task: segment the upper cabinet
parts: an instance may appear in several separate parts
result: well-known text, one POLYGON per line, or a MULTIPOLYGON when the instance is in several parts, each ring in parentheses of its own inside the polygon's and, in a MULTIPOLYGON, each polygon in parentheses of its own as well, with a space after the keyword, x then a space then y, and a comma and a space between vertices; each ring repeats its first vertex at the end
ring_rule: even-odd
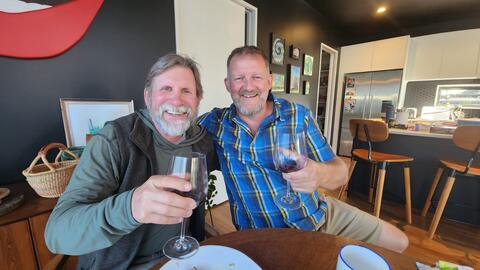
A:
POLYGON ((443 40, 442 35, 431 35, 426 37, 412 38, 411 40, 406 71, 406 79, 408 80, 432 78, 438 77, 441 63, 443 50, 441 44, 443 40))
POLYGON ((454 78, 460 78, 479 77, 480 29, 472 29, 474 30, 457 31, 417 37, 411 39, 407 63, 406 76, 406 80, 428 80, 454 78))
POLYGON ((373 42, 374 50, 373 48, 372 65, 372 71, 384 70, 395 69, 403 69, 404 67, 408 44, 409 40, 409 36, 403 36, 401 37, 393 38, 381 40, 373 42))
POLYGON ((405 59, 409 37, 407 36, 401 36, 403 37, 398 37, 353 45, 341 47, 340 68, 344 73, 382 70, 395 69, 403 69, 404 67, 405 59))
POLYGON ((374 45, 373 47, 373 42, 368 42, 366 43, 357 44, 355 45, 345 46, 341 48, 340 65, 340 69, 344 69, 345 73, 352 72, 360 72, 371 71, 371 65, 373 53, 374 45))
POLYGON ((449 33, 446 33, 443 51, 442 63, 440 67, 440 72, 439 77, 444 78, 471 77, 477 77, 477 72, 478 60, 480 45, 480 29, 474 29, 476 30, 461 31, 449 33))

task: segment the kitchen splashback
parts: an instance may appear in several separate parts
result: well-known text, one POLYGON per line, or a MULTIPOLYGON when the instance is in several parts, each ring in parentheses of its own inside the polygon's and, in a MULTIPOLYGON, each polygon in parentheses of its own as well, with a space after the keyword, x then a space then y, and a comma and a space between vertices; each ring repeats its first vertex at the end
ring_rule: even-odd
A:
MULTIPOLYGON (((404 103, 404 107, 410 107, 417 108, 419 114, 420 114, 423 106, 434 106, 437 87, 437 85, 464 84, 480 84, 480 79, 460 79, 458 80, 446 80, 424 81, 418 81, 408 82, 406 88, 404 103)), ((480 117, 480 110, 476 110, 464 109, 465 117, 469 118, 474 117, 480 117)))

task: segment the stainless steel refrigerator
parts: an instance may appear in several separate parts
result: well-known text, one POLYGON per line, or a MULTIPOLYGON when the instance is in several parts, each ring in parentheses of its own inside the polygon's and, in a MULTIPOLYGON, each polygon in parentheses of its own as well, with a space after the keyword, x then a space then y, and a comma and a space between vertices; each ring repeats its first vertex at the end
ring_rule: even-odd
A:
POLYGON ((386 115, 381 113, 382 105, 382 101, 391 101, 395 108, 397 108, 402 76, 402 70, 389 70, 387 71, 366 72, 358 73, 350 73, 345 75, 345 81, 343 91, 343 109, 341 119, 341 130, 339 139, 338 150, 339 155, 346 156, 350 156, 352 145, 352 137, 349 128, 349 120, 355 118, 361 118, 365 119, 374 118, 380 118, 386 115))

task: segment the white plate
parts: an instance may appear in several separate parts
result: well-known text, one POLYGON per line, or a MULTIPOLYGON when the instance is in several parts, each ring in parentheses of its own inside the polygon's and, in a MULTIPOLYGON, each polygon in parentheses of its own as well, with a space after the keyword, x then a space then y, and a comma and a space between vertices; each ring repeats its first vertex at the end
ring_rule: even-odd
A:
POLYGON ((208 245, 204 246, 201 246, 196 254, 189 258, 181 260, 171 260, 162 267, 161 270, 261 270, 261 268, 251 259, 240 251, 228 247, 215 245, 208 245))

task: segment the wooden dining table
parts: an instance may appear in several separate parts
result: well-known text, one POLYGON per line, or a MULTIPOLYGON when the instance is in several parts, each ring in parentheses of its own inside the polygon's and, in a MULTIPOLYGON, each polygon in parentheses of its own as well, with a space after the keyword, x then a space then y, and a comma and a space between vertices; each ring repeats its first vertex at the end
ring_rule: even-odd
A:
MULTIPOLYGON (((356 244, 368 247, 384 257, 386 261, 390 264, 392 270, 398 269, 399 270, 417 269, 413 258, 370 244, 350 239, 318 232, 303 231, 294 229, 280 228, 282 229, 260 229, 239 231, 211 238, 201 242, 201 245, 218 245, 230 247, 239 250, 249 257, 264 270, 277 270, 282 269, 291 270, 296 269, 300 270, 315 269, 320 269, 324 270, 335 269, 340 248, 347 244, 356 244)), ((152 268, 157 270, 169 260, 164 259, 152 268)))

